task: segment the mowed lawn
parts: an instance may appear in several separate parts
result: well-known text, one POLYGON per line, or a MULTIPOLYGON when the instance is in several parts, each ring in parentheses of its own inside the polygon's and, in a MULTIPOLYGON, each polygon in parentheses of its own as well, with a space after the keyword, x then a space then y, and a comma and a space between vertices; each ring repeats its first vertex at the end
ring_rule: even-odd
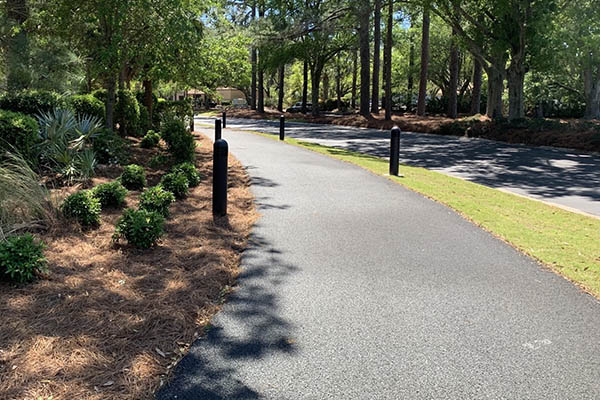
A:
MULTIPOLYGON (((540 202, 418 167, 413 167, 402 165, 400 171, 405 177, 400 178, 388 175, 389 167, 388 161, 382 158, 305 142, 286 137, 286 143, 303 147, 359 166, 379 175, 383 175, 404 186, 450 207, 468 219, 577 284, 585 290, 600 299, 600 219, 578 214, 540 202)), ((268 137, 277 138, 273 135, 253 132, 268 137)))

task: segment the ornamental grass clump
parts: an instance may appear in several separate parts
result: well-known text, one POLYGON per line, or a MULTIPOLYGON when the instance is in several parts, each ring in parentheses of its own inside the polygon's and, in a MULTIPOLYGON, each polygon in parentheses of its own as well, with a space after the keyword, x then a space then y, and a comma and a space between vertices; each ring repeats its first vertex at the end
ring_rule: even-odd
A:
POLYGON ((118 220, 115 232, 113 235, 113 241, 118 242, 121 238, 125 238, 131 246, 145 249, 154 246, 164 233, 164 224, 165 220, 163 216, 156 212, 143 209, 136 210, 132 209, 126 209, 122 217, 118 220))
POLYGON ((100 200, 102 208, 117 208, 121 207, 125 204, 125 200, 128 193, 127 189, 118 181, 100 184, 93 188, 92 191, 93 196, 100 200))
POLYGON ((155 186, 144 191, 140 197, 139 208, 149 211, 158 213, 166 218, 169 217, 169 207, 175 200, 173 193, 164 189, 162 186, 155 186))
POLYGON ((64 216, 77 220, 82 227, 89 227, 98 226, 100 222, 101 205, 100 200, 93 195, 91 191, 87 190, 82 190, 66 198, 61 207, 61 210, 64 216))

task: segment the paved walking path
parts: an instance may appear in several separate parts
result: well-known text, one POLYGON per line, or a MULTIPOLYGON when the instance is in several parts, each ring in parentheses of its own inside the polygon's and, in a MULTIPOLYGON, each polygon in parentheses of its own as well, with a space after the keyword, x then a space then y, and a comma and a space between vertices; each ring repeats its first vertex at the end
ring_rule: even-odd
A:
POLYGON ((597 399, 600 393, 600 303, 571 284, 465 220, 447 208, 362 169, 307 150, 248 133, 226 130, 223 135, 234 154, 247 168, 262 216, 254 230, 249 249, 243 255, 239 286, 215 319, 206 337, 198 340, 176 369, 172 383, 157 394, 157 399, 581 399, 597 399))
MULTIPOLYGON (((557 149, 521 146, 479 139, 472 139, 416 133, 404 133, 402 137, 401 162, 408 165, 424 167, 492 187, 506 190, 591 214, 600 217, 600 155, 557 149)), ((287 134, 292 137, 329 146, 385 157, 389 157, 389 132, 385 131, 340 126, 297 123, 287 123, 287 134)), ((279 133, 278 121, 239 119, 228 118, 228 124, 231 128, 279 133)), ((200 118, 197 122, 214 125, 214 118, 200 118)))

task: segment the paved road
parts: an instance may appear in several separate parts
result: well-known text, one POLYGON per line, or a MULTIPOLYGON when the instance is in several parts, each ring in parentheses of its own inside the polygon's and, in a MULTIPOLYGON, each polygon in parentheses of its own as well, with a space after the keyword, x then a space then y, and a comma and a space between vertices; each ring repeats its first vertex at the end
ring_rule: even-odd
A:
MULTIPOLYGON (((600 155, 588 154, 558 149, 540 148, 506 144, 492 141, 415 133, 403 133, 402 139, 401 162, 410 165, 424 167, 492 187, 499 188, 591 214, 600 216, 600 155)), ((389 156, 389 133, 384 131, 338 126, 297 123, 288 123, 286 132, 289 136, 321 144, 385 157, 389 156)), ((278 133, 278 121, 266 121, 228 118, 229 127, 278 133)), ((214 124, 213 119, 200 117, 199 122, 214 124)))
POLYGON ((224 131, 232 151, 248 169, 262 217, 255 228, 249 249, 244 253, 238 290, 231 296, 206 337, 198 340, 176 369, 173 382, 158 393, 159 399, 600 399, 600 303, 571 284, 455 214, 447 208, 362 169, 313 152, 248 133, 224 131))

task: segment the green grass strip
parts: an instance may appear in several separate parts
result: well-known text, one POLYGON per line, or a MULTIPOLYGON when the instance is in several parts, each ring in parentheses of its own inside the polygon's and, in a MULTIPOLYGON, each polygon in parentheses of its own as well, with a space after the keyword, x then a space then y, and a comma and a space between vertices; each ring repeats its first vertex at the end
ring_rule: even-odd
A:
MULTIPOLYGON (((418 167, 401 165, 401 173, 405 176, 401 178, 388 175, 389 164, 386 159, 345 150, 304 142, 291 138, 286 138, 286 143, 298 146, 354 164, 374 173, 383 176, 425 196, 448 206, 476 224, 500 238, 526 254, 536 259, 561 275, 581 286, 586 291, 600 299, 600 219, 575 213, 540 202, 418 167)), ((277 136, 258 132, 252 132, 276 140, 277 136)))

